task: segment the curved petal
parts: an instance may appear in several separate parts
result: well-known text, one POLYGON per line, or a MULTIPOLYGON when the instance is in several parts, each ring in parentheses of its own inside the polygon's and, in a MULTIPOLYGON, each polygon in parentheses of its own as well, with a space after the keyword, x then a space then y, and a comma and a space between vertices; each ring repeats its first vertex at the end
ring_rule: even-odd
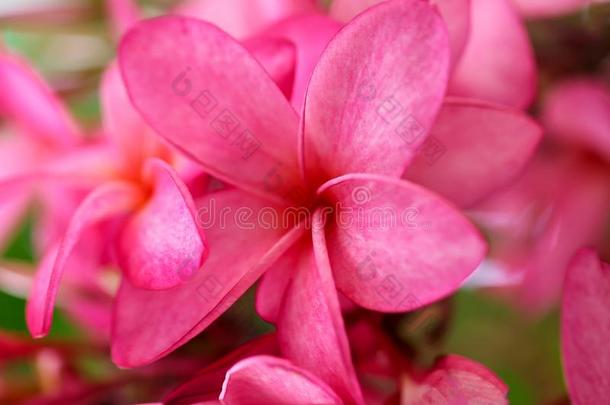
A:
POLYGON ((454 99, 445 103, 421 151, 404 173, 406 178, 437 192, 462 207, 470 206, 497 189, 505 185, 520 173, 533 154, 542 134, 541 128, 526 115, 519 111, 473 101, 454 99))
POLYGON ((133 209, 140 201, 142 197, 138 189, 129 184, 116 182, 107 184, 96 189, 87 196, 75 212, 61 241, 56 253, 51 250, 41 264, 36 274, 27 305, 27 322, 30 333, 37 338, 45 336, 48 332, 51 324, 53 309, 55 303, 57 291, 61 277, 83 233, 90 227, 100 222, 117 216, 133 209))
POLYGON ((291 103, 297 111, 301 111, 305 97, 306 89, 312 74, 325 48, 341 27, 340 23, 322 14, 307 14, 287 19, 282 21, 263 33, 262 37, 278 37, 290 41, 296 48, 296 64, 290 96, 291 103))
POLYGON ((475 270, 485 256, 486 244, 472 224, 457 210, 441 198, 412 183, 375 175, 353 174, 334 179, 322 186, 317 192, 335 205, 336 215, 328 231, 328 244, 331 263, 338 289, 359 305, 375 310, 386 312, 403 312, 428 304, 456 291, 464 280, 475 270))
POLYGON ((7 115, 25 129, 28 134, 42 141, 55 145, 64 146, 73 145, 78 142, 79 135, 77 127, 66 110, 45 83, 26 63, 14 56, 0 52, 0 89, 0 115, 7 115))
POLYGON ((331 178, 351 172, 368 172, 399 176, 425 137, 440 107, 444 95, 449 63, 449 51, 446 31, 442 20, 434 8, 426 2, 415 0, 385 2, 367 10, 345 26, 329 44, 315 69, 308 87, 302 120, 304 165, 308 179, 316 186, 331 178))
POLYGON ((342 402, 326 384, 314 375, 294 365, 289 361, 275 357, 262 355, 247 358, 239 362, 228 370, 219 399, 228 403, 233 403, 243 405, 250 405, 265 404, 272 405, 293 404, 297 405, 316 404, 342 404, 342 402))
POLYGON ((595 3, 595 0, 511 0, 522 15, 529 17, 551 17, 569 13, 588 6, 595 3))
POLYGON ((565 281, 561 311, 561 342, 563 363, 568 387, 571 399, 575 405, 593 404, 606 402, 610 394, 610 350, 608 344, 610 340, 610 318, 607 311, 610 306, 610 265, 601 262, 595 251, 584 249, 576 254, 568 268, 565 281))
POLYGON ((363 403, 362 394, 355 373, 336 291, 328 258, 324 233, 323 213, 319 210, 314 213, 312 239, 303 239, 300 244, 301 254, 291 283, 286 293, 277 323, 278 337, 282 354, 296 365, 316 374, 331 387, 346 403, 363 403))
POLYGON ((475 404, 508 404, 507 396, 508 388, 498 377, 485 367, 471 360, 455 355, 448 355, 438 362, 435 367, 417 387, 404 384, 400 399, 402 405, 428 405, 475 404))
POLYGON ((316 11, 315 0, 224 0, 220 2, 216 0, 189 0, 184 2, 175 10, 176 14, 199 18, 216 25, 234 37, 240 39, 250 37, 276 22, 292 16, 316 11))
MULTIPOLYGON (((436 5, 447 26, 452 54, 452 60, 455 64, 459 59, 467 40, 470 21, 470 0, 432 0, 431 2, 436 5)), ((347 22, 360 13, 385 0, 333 0, 329 13, 333 17, 343 22, 347 22)))
POLYGON ((158 291, 139 289, 124 279, 119 290, 115 304, 112 350, 113 362, 122 367, 134 367, 150 363, 174 350, 198 334, 230 307, 293 242, 302 231, 298 229, 287 232, 282 229, 257 226, 255 221, 263 209, 281 209, 233 188, 210 194, 197 203, 199 224, 203 226, 209 246, 209 255, 202 269, 196 273, 192 279, 171 289, 158 291))
POLYGON ((134 287, 156 290, 171 288, 191 279, 199 269, 208 253, 204 233, 198 226, 196 209, 191 196, 183 182, 169 165, 159 159, 150 159, 144 169, 154 182, 152 195, 145 204, 129 218, 122 231, 118 248, 118 258, 119 264, 134 287))
POLYGON ((115 37, 119 38, 134 25, 140 20, 140 13, 136 3, 132 0, 105 0, 106 7, 115 37))
POLYGON ((296 60, 297 60, 295 45, 292 42, 285 39, 273 38, 261 38, 249 39, 242 44, 262 66, 287 98, 289 98, 292 90, 294 78, 296 60))
POLYGON ((149 124, 170 142, 204 166, 209 173, 226 182, 268 197, 286 196, 300 180, 296 155, 297 115, 258 62, 234 40, 214 26, 199 20, 173 16, 144 20, 125 35, 120 48, 120 65, 130 98, 149 124), (270 183, 269 177, 276 171, 282 172, 281 182, 270 183))
POLYGON ((582 145, 601 155, 610 163, 610 87, 603 82, 592 79, 578 78, 559 83, 548 93, 545 99, 542 115, 542 122, 550 134, 568 142, 582 145))
POLYGON ((528 107, 535 95, 537 76, 534 54, 525 28, 508 0, 472 0, 471 13, 470 36, 461 59, 453 73, 449 88, 451 94, 487 100, 518 108, 528 107))

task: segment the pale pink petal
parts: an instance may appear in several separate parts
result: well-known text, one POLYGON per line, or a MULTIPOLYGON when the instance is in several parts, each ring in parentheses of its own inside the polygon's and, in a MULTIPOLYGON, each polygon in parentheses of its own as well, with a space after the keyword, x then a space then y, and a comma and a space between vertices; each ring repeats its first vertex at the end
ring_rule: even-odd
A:
POLYGON ((156 18, 142 22, 124 36, 120 50, 120 64, 130 97, 147 122, 171 143, 202 164, 209 173, 222 180, 258 194, 264 194, 271 197, 286 196, 299 180, 299 175, 296 151, 298 117, 285 98, 257 61, 236 42, 217 28, 200 20, 173 16, 156 18), (269 179, 275 172, 280 174, 279 181, 269 179))
POLYGON ((306 237, 300 241, 301 253, 299 263, 294 269, 295 273, 286 294, 277 322, 278 338, 282 354, 296 365, 316 374, 336 392, 347 403, 363 403, 362 395, 351 359, 351 355, 328 257, 324 232, 323 214, 319 210, 314 213, 312 239, 306 237))
POLYGON ((471 274, 481 262, 486 252, 486 244, 472 224, 456 209, 440 197, 412 183, 376 175, 354 174, 333 179, 320 188, 319 194, 335 205, 336 215, 327 230, 330 259, 338 289, 356 303, 367 308, 385 312, 402 312, 426 305, 456 291, 467 276, 471 274))
POLYGON ((440 107, 445 90, 449 64, 449 51, 446 31, 442 20, 434 8, 425 2, 416 0, 402 2, 392 1, 372 7, 353 20, 330 42, 313 73, 307 92, 303 116, 304 146, 304 166, 309 180, 315 185, 334 177, 352 172, 368 172, 399 176, 427 134, 440 107))
POLYGON ((158 159, 149 159, 145 168, 145 175, 150 178, 153 185, 152 194, 143 206, 129 218, 122 231, 118 248, 118 258, 120 266, 134 287, 157 290, 171 288, 191 279, 199 269, 208 253, 204 233, 197 222, 197 212, 192 198, 183 182, 168 164, 158 159))
POLYGON ((308 14, 287 19, 282 21, 263 33, 263 37, 278 37, 292 42, 296 48, 297 53, 293 84, 289 94, 292 105, 297 111, 301 111, 305 97, 306 89, 312 74, 324 50, 330 41, 341 28, 341 24, 330 18, 321 14, 308 14))
POLYGON ((610 88, 606 83, 592 79, 581 78, 562 82, 556 85, 546 96, 542 116, 542 121, 549 134, 570 143, 584 146, 602 156, 610 163, 610 88))
POLYGON ((567 384, 572 402, 576 405, 599 404, 606 402, 610 395, 610 350, 608 344, 610 340, 610 317, 607 312, 610 307, 610 265, 602 262, 594 251, 583 248, 573 259, 567 271, 564 288, 561 311, 561 343, 563 363, 567 384))
POLYGON ((106 7, 115 37, 119 38, 140 19, 140 13, 136 3, 133 2, 136 0, 105 0, 106 7))
POLYGON ((0 87, 2 91, 0 95, 0 116, 5 115, 14 120, 32 136, 42 141, 61 146, 72 145, 76 143, 78 138, 78 131, 68 112, 48 87, 41 77, 17 57, 0 52, 0 87))
MULTIPOLYGON (((468 35, 470 20, 470 0, 431 0, 432 4, 436 5, 447 26, 452 54, 452 60, 455 64, 459 59, 465 45, 468 35)), ((368 8, 382 2, 384 0, 333 0, 329 13, 333 17, 343 22, 347 22, 368 8)))
POLYGON ((53 309, 60 280, 63 273, 73 252, 81 238, 82 234, 90 227, 100 222, 117 216, 133 209, 140 201, 142 197, 139 191, 129 184, 116 182, 104 185, 90 193, 75 212, 56 252, 52 250, 45 256, 36 274, 27 305, 27 322, 30 333, 36 338, 45 336, 48 332, 51 324, 53 309))
POLYGON ((19 185, 12 187, 0 187, 0 248, 4 249, 5 246, 9 241, 20 222, 24 218, 33 193, 30 188, 19 185))
POLYGON ((578 9, 593 5, 593 4, 602 2, 605 0, 511 0, 512 2, 521 14, 528 17, 550 17, 577 11, 578 9))
POLYGON ((469 100, 450 99, 444 105, 430 133, 420 152, 406 171, 404 177, 437 192, 462 207, 470 206, 506 184, 522 171, 534 152, 542 135, 541 128, 526 115, 519 111, 469 100))
POLYGON ((212 23, 236 38, 241 39, 253 36, 272 24, 283 19, 293 16, 316 11, 315 0, 225 0, 221 1, 213 0, 186 0, 175 10, 176 14, 199 18, 208 22, 212 23))
POLYGON ((243 405, 258 405, 262 404, 275 405, 292 404, 296 405, 325 404, 339 404, 343 403, 327 385, 314 375, 281 358, 269 356, 253 356, 240 361, 228 370, 219 399, 228 403, 233 403, 243 405))
POLYGON ((472 0, 470 34, 461 59, 453 73, 449 88, 451 94, 487 100, 518 108, 526 108, 531 102, 536 91, 537 75, 534 54, 525 28, 512 6, 509 0, 472 0))
POLYGON ((289 98, 293 87, 295 68, 297 58, 296 53, 295 45, 291 42, 285 39, 275 38, 256 38, 243 42, 244 46, 260 64, 264 67, 266 71, 287 98, 289 98))
POLYGON ((209 246, 210 253, 201 270, 189 281, 169 290, 154 291, 135 288, 125 278, 119 290, 115 307, 112 354, 115 363, 123 367, 134 367, 149 363, 171 352, 198 334, 230 307, 291 244, 302 231, 297 228, 297 234, 279 228, 267 229, 256 225, 256 220, 262 209, 278 208, 243 192, 233 189, 211 193, 197 202, 199 224, 203 227, 209 246))
POLYGON ((457 355, 449 355, 438 362, 433 371, 429 373, 423 381, 417 385, 403 384, 401 396, 401 405, 447 405, 468 404, 495 405, 508 404, 507 398, 508 388, 500 379, 489 370, 480 364, 457 355))

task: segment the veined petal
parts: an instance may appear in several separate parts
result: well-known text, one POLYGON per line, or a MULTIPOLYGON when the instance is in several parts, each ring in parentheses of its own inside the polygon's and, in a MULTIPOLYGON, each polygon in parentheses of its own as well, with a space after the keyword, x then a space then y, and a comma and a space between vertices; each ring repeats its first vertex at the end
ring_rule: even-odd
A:
POLYGON ((603 403, 610 396, 610 350, 608 344, 610 340, 610 318, 607 311, 610 306, 610 265, 602 262, 593 250, 583 249, 576 254, 568 268, 565 281, 561 310, 561 345, 564 370, 571 399, 575 405, 603 403))
POLYGON ((367 172, 399 176, 415 153, 416 148, 422 143, 442 103, 449 67, 449 49, 446 30, 443 21, 434 8, 424 1, 411 0, 385 2, 369 9, 357 17, 341 30, 329 44, 315 69, 308 87, 302 120, 304 165, 306 176, 316 186, 331 178, 351 172, 367 172))
POLYGON ((327 231, 330 260, 338 289, 359 305, 378 311, 389 312, 400 312, 414 309, 442 298, 458 289, 463 281, 475 270, 485 256, 486 245, 475 227, 456 209, 440 197, 410 182, 369 174, 354 174, 340 177, 329 181, 317 192, 335 205, 336 214, 327 231))
POLYGON ((433 127, 429 136, 411 165, 406 169, 405 178, 422 185, 437 192, 462 207, 470 206, 506 184, 520 173, 533 154, 542 134, 541 128, 525 114, 519 111, 471 100, 449 99, 444 105, 433 127))
POLYGON ((119 264, 134 287, 156 290, 171 288, 191 279, 199 269, 208 253, 204 233, 197 223, 197 213, 192 197, 183 182, 169 165, 159 159, 149 159, 145 169, 154 184, 152 195, 142 207, 128 219, 121 233, 118 251, 119 264))
POLYGON ((234 40, 219 29, 203 21, 181 17, 168 16, 143 21, 126 34, 121 44, 119 61, 130 98, 149 124, 170 142, 204 166, 209 173, 222 180, 257 194, 286 199, 292 189, 300 184, 296 150, 298 121, 296 114, 280 91, 257 61, 234 40), (280 181, 272 182, 269 177, 280 172, 280 181))

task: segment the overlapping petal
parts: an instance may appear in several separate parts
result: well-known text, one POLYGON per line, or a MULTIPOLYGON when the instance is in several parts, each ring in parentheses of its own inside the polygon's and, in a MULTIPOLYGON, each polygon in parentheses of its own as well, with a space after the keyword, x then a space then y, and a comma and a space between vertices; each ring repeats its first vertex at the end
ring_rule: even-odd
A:
POLYGON ((308 88, 302 120, 304 167, 309 181, 316 185, 330 178, 352 172, 367 172, 399 176, 424 139, 441 105, 449 68, 449 49, 446 30, 443 21, 434 8, 424 1, 390 1, 368 9, 340 31, 329 44, 315 69, 308 88))
POLYGON ((400 312, 414 309, 439 299, 457 290, 466 277, 472 273, 481 262, 486 252, 486 244, 472 224, 456 209, 440 197, 412 183, 375 175, 363 174, 352 174, 333 179, 322 186, 318 192, 334 205, 337 214, 327 230, 330 260, 338 289, 358 304, 367 308, 385 312, 400 312))

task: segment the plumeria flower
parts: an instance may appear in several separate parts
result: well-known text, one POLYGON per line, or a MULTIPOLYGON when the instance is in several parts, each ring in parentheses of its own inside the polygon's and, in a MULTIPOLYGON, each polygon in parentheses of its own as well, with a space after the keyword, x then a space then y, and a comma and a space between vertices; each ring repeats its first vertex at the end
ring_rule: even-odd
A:
POLYGON ((584 246, 602 246, 610 213, 610 171, 608 167, 610 160, 610 91, 604 82, 589 78, 574 78, 559 83, 549 91, 544 100, 541 118, 549 136, 549 142, 554 142, 556 146, 540 152, 524 173, 512 186, 476 207, 474 218, 489 230, 492 238, 492 256, 504 276, 519 274, 522 279, 517 286, 517 302, 531 313, 544 313, 558 301, 566 268, 575 252, 584 246))
MULTIPOLYGON (((387 312, 402 312, 421 306, 453 293, 481 261, 486 247, 476 230, 449 202, 415 184, 399 179, 428 135, 443 101, 449 68, 449 46, 443 20, 426 1, 392 1, 369 9, 343 28, 328 46, 317 65, 308 88, 300 125, 298 116, 258 63, 234 39, 210 24, 189 18, 166 17, 145 21, 126 34, 121 45, 119 59, 130 97, 147 122, 170 142, 201 163, 208 173, 235 187, 198 200, 202 222, 214 225, 205 230, 210 244, 210 257, 194 282, 159 292, 135 289, 125 282, 119 293, 130 299, 119 313, 114 335, 130 344, 115 343, 115 354, 121 353, 120 364, 137 364, 154 360, 187 341, 211 323, 269 268, 257 295, 257 309, 265 319, 276 322, 283 355, 294 364, 318 375, 346 402, 362 402, 349 354, 336 289, 364 308, 387 312), (393 226, 344 225, 338 211, 358 212, 369 217, 380 207, 405 217, 393 226), (280 219, 295 209, 305 210, 305 218, 265 227, 260 221, 243 225, 237 217, 245 211, 255 220, 263 211, 280 219), (134 336, 154 319, 158 334, 141 339, 134 336), (229 213, 223 227, 217 227, 222 209, 229 213), (417 300, 405 299, 410 292, 417 300)), ((505 178, 534 146, 540 134, 536 126, 520 115, 500 110, 498 130, 520 128, 524 138, 501 151, 509 153, 486 161, 500 164, 485 173, 505 178)), ((471 119, 462 121, 464 130, 482 129, 471 119)), ((495 132, 490 139, 499 139, 502 132, 495 132)))
POLYGON ((576 254, 567 270, 561 306, 561 346, 564 372, 571 400, 575 405, 599 403, 605 402, 610 394, 610 352, 607 343, 610 338, 610 319, 608 312, 610 301, 610 265, 601 261, 595 252, 589 249, 583 249, 576 254))

